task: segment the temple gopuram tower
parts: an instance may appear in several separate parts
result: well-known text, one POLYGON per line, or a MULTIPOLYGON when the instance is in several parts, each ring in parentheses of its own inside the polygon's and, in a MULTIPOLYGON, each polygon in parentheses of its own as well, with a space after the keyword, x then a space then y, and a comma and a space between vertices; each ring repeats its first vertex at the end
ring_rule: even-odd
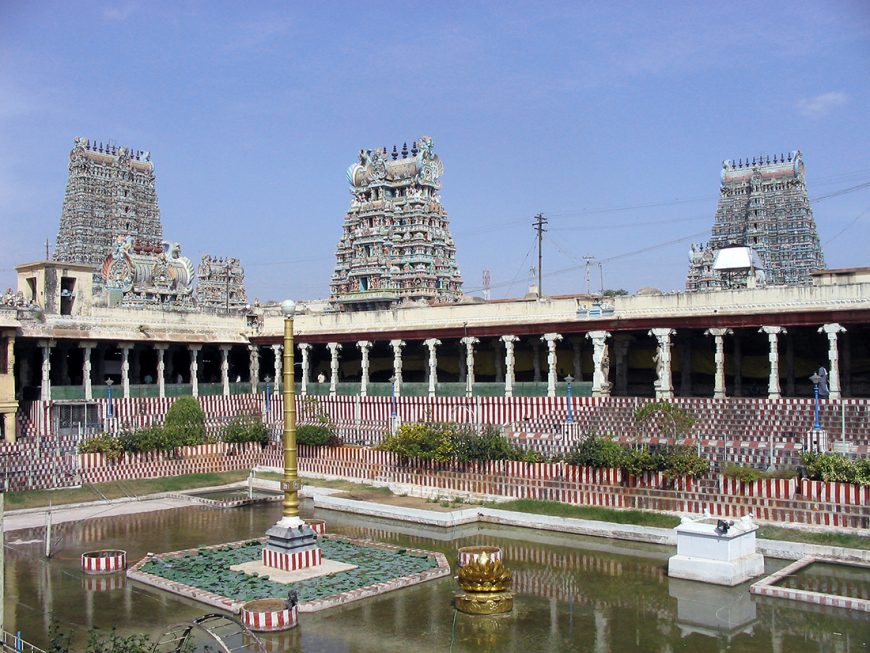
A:
POLYGON ((706 245, 693 245, 690 252, 690 266, 686 286, 689 291, 718 289, 727 286, 717 268, 717 254, 723 250, 741 247, 751 249, 761 262, 761 276, 767 285, 807 285, 811 283, 810 272, 825 268, 824 258, 806 188, 804 164, 800 150, 785 154, 736 161, 724 160, 721 175, 721 189, 711 239, 706 245))
POLYGON ((115 246, 119 236, 129 236, 142 245, 158 246, 162 242, 163 233, 155 188, 154 167, 148 152, 132 151, 127 148, 93 143, 83 138, 75 138, 75 145, 70 154, 69 171, 54 259, 67 262, 96 265, 101 265, 115 246))
POLYGON ((455 244, 449 231, 447 215, 438 196, 443 164, 434 152, 432 138, 424 136, 408 150, 406 143, 400 151, 395 145, 389 154, 387 148, 360 151, 359 162, 348 167, 347 174, 353 198, 344 222, 343 233, 336 250, 336 264, 331 283, 331 301, 341 309, 351 311, 389 308, 401 303, 424 303, 455 302, 461 298, 462 279, 455 260, 455 244))

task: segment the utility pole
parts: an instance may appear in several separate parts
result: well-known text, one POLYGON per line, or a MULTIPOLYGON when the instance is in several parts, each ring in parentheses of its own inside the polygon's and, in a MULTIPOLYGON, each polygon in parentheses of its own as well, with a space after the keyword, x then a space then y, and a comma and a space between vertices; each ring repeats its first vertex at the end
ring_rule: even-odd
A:
POLYGON ((588 296, 590 293, 591 287, 590 280, 591 276, 590 273, 591 263, 595 260, 595 256, 587 255, 582 257, 585 263, 584 271, 585 287, 585 292, 588 296))
POLYGON ((546 232, 545 225, 548 224, 548 220, 540 213, 535 216, 535 220, 533 226, 537 232, 538 252, 538 283, 537 292, 538 298, 542 298, 542 237, 544 232, 546 232))
POLYGON ((46 238, 45 243, 45 260, 48 261, 49 259, 49 240, 50 239, 46 238))

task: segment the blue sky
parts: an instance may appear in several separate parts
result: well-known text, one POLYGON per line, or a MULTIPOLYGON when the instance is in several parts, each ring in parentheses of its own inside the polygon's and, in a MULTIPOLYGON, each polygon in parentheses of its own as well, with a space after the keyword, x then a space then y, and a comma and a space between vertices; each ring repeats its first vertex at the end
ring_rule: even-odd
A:
MULTIPOLYGON (((196 263, 203 253, 240 256, 246 268, 249 296, 264 299, 325 297, 349 195, 344 171, 362 147, 393 146, 430 134, 445 165, 442 198, 449 215, 467 291, 480 288, 483 269, 491 270, 494 297, 523 295, 534 260, 532 215, 544 211, 552 228, 544 245, 544 291, 551 294, 584 291, 582 256, 602 258, 605 287, 680 289, 684 284, 689 243, 705 241, 713 220, 722 159, 803 150, 811 197, 821 197, 870 181, 870 4, 863 2, 522 3, 26 2, 6 0, 0 6, 0 195, 2 286, 14 285, 14 265, 44 257, 44 239, 55 241, 66 179, 68 152, 76 135, 149 150, 157 168, 157 186, 164 230, 196 263)), ((813 204, 829 267, 870 265, 870 186, 813 204)), ((590 287, 597 291, 600 277, 596 266, 590 287)))

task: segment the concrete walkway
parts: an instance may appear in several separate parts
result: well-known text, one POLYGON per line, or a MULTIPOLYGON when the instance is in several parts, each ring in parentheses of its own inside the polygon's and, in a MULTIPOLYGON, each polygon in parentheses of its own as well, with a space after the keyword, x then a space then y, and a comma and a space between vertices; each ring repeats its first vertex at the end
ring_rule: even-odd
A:
MULTIPOLYGON (((300 496, 313 499, 315 508, 337 511, 405 522, 449 528, 476 523, 485 523, 670 546, 676 546, 676 535, 673 529, 542 515, 477 506, 451 511, 437 511, 356 500, 335 496, 345 491, 337 489, 307 485, 300 492, 300 496)), ((51 510, 53 524, 193 506, 193 501, 181 497, 178 491, 147 496, 60 506, 51 510)), ((829 560, 870 564, 870 550, 763 539, 758 538, 758 551, 768 557, 796 560, 808 555, 829 560)), ((47 507, 6 512, 4 520, 4 532, 45 526, 47 507)), ((280 487, 280 482, 255 478, 253 485, 258 489, 277 491, 280 487)), ((189 491, 204 492, 247 486, 246 480, 232 484, 209 488, 196 488, 189 491)))

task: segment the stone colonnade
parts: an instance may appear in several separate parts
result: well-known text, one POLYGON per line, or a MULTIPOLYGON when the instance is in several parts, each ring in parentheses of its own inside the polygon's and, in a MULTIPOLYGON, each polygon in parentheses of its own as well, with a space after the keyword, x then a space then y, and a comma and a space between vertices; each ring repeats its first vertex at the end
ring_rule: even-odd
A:
MULTIPOLYGON (((584 335, 592 343, 592 395, 599 397, 611 395, 609 345, 613 343, 616 368, 615 381, 617 391, 624 394, 627 388, 627 351, 633 335, 593 329, 584 335)), ((654 389, 657 399, 668 400, 674 397, 671 348, 677 331, 671 328, 653 328, 647 333, 656 340, 654 389)), ((779 337, 787 333, 786 327, 762 326, 758 332, 767 335, 769 371, 767 395, 771 399, 781 398, 779 337)), ((817 329, 828 338, 829 380, 830 399, 842 398, 838 342, 838 335, 847 331, 839 323, 829 323, 817 329)), ((725 339, 733 334, 732 328, 708 328, 704 333, 714 338, 714 398, 725 399, 725 339)), ((503 378, 505 396, 512 397, 515 383, 515 346, 520 337, 510 334, 498 337, 495 342, 498 350, 503 348, 504 356, 498 360, 498 376, 503 378)), ((563 334, 548 332, 530 342, 534 352, 543 342, 547 348, 547 396, 555 396, 557 381, 557 343, 563 340, 563 334)), ((477 337, 467 336, 459 340, 465 351, 460 361, 468 394, 472 393, 475 382, 475 346, 481 342, 477 337)), ((40 340, 37 344, 42 351, 40 399, 51 400, 51 349, 56 346, 56 340, 40 340)), ((82 351, 82 383, 85 399, 93 399, 93 378, 92 353, 97 346, 95 341, 82 341, 77 344, 82 351)), ((440 339, 430 338, 422 342, 428 352, 426 371, 429 396, 435 396, 438 379, 438 349, 442 344, 440 339)), ((403 351, 407 344, 404 340, 395 339, 388 341, 393 353, 393 382, 397 396, 402 392, 403 351)), ((171 346, 167 343, 155 343, 158 396, 166 397, 167 364, 165 353, 171 346)), ((342 343, 330 342, 326 345, 330 355, 329 392, 333 395, 337 394, 342 343)), ((360 395, 368 396, 371 341, 362 340, 355 343, 361 354, 360 395)), ((188 344, 190 384, 193 396, 198 395, 201 344, 188 344)), ((121 352, 121 391, 124 397, 130 397, 131 344, 123 343, 118 346, 121 352)), ((301 393, 307 395, 311 365, 310 356, 312 344, 297 343, 301 358, 301 393)), ((222 394, 230 395, 229 362, 231 345, 219 344, 222 394)), ((260 347, 249 345, 249 365, 251 392, 257 392, 260 375, 260 347)), ((283 345, 273 344, 275 392, 281 389, 283 345)), ((574 377, 582 380, 580 365, 581 338, 572 338, 574 377)), ((535 379, 541 378, 540 362, 534 357, 535 379)))

